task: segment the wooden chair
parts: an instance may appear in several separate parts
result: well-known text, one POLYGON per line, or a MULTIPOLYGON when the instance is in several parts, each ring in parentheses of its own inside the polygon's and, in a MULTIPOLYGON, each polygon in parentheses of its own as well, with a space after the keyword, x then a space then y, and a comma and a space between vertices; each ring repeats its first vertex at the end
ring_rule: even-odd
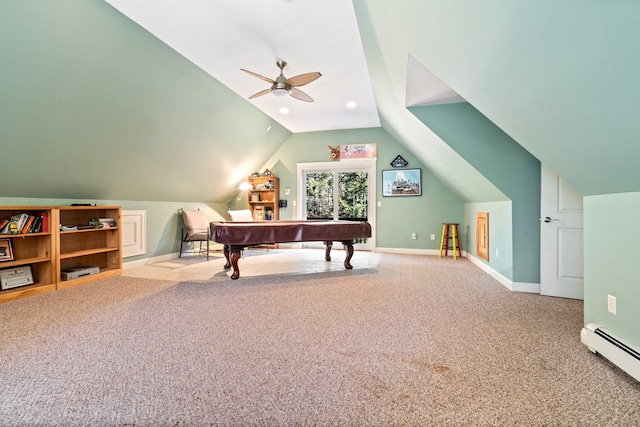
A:
POLYGON ((198 210, 190 211, 181 209, 183 220, 185 226, 182 230, 182 235, 180 253, 179 257, 182 257, 184 247, 185 243, 198 242, 200 243, 200 253, 202 253, 202 242, 206 242, 206 250, 207 260, 209 260, 209 249, 210 235, 209 222, 204 212, 198 210))

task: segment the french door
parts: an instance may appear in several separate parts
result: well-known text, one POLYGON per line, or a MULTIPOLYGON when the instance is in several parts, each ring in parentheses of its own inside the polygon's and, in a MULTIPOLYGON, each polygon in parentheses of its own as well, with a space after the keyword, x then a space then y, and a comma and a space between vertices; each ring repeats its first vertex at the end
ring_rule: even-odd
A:
MULTIPOLYGON (((299 186, 298 190, 299 208, 299 218, 304 219, 346 220, 367 221, 373 226, 375 222, 373 218, 375 201, 375 161, 353 161, 355 162, 333 163, 311 163, 298 165, 299 186)), ((355 244, 354 248, 362 250, 372 250, 374 246, 372 237, 365 242, 355 244)), ((313 247, 318 245, 305 243, 304 247, 313 247)))

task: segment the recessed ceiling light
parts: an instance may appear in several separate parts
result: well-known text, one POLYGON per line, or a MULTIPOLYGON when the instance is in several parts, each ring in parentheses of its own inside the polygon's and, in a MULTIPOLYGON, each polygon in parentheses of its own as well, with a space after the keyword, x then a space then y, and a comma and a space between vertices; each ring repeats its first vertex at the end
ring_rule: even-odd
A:
POLYGON ((283 108, 279 108, 281 109, 279 110, 281 114, 287 114, 289 113, 289 109, 286 107, 281 107, 283 108))
POLYGON ((346 103, 347 108, 353 109, 354 108, 358 105, 357 104, 355 101, 350 101, 346 103))

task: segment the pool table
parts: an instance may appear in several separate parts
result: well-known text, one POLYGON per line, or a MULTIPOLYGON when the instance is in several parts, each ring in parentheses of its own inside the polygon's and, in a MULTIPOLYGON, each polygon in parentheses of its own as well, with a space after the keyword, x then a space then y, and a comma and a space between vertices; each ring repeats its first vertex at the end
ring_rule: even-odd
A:
POLYGON ((326 247, 325 258, 329 262, 332 242, 337 241, 343 243, 346 254, 344 265, 348 270, 353 268, 350 262, 354 252, 353 245, 355 239, 371 238, 371 225, 367 222, 336 220, 277 220, 275 221, 234 222, 210 222, 211 240, 224 245, 224 253, 226 260, 225 269, 233 268, 231 279, 238 279, 240 275, 238 263, 242 251, 248 247, 257 245, 296 242, 323 241, 326 247))

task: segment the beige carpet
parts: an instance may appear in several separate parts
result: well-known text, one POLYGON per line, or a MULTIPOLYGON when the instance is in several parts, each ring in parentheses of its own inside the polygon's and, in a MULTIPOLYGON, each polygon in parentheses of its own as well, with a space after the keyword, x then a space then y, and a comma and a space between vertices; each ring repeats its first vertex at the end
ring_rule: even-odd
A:
POLYGON ((435 257, 379 254, 375 264, 358 265, 358 254, 353 256, 354 270, 248 276, 236 281, 221 280, 221 259, 209 261, 212 280, 161 280, 122 276, 75 288, 0 305, 0 425, 5 426, 435 426, 640 426, 640 384, 608 362, 590 353, 578 340, 583 318, 582 302, 510 292, 466 260, 439 259, 435 257))

